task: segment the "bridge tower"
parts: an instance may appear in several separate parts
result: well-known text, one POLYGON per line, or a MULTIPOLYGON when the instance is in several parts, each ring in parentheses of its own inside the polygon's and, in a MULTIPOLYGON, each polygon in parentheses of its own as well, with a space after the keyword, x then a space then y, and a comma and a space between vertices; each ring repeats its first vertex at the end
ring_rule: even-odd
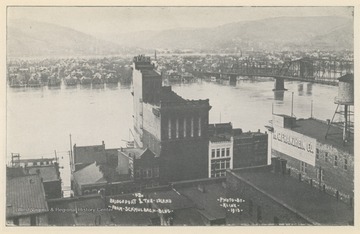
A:
POLYGON ((332 119, 328 127, 325 137, 326 138, 331 135, 336 134, 330 132, 331 127, 336 125, 343 129, 342 133, 343 137, 343 142, 344 144, 350 140, 350 132, 353 132, 353 124, 354 112, 350 109, 354 104, 354 78, 353 74, 346 74, 338 79, 339 81, 338 95, 335 99, 335 103, 337 106, 332 119))

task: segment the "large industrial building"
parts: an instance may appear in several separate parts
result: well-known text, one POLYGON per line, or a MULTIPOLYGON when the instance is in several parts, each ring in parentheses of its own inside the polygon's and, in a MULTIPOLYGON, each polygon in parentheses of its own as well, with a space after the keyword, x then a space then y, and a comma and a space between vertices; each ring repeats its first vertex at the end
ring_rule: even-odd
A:
POLYGON ((273 161, 277 159, 278 167, 283 169, 284 173, 290 174, 307 183, 353 206, 354 190, 354 148, 353 117, 352 113, 350 109, 354 102, 353 95, 353 75, 349 74, 339 78, 339 93, 335 100, 337 107, 332 120, 322 121, 314 118, 304 119, 297 119, 294 117, 283 115, 273 115, 271 144, 273 161))
POLYGON ((141 55, 134 58, 133 62, 133 81, 134 123, 134 138, 136 147, 150 149, 159 159, 159 175, 160 183, 165 183, 171 181, 176 181, 203 178, 208 177, 208 166, 207 161, 209 140, 208 139, 208 123, 209 111, 211 107, 208 99, 204 100, 185 100, 170 89, 172 88, 162 86, 162 79, 160 75, 156 70, 149 58, 141 55))

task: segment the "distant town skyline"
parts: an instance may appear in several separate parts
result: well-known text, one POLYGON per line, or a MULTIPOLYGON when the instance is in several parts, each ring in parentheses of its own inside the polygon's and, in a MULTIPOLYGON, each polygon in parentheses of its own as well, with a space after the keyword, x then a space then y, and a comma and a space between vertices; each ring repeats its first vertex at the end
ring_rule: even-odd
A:
POLYGON ((158 31, 177 28, 195 28, 214 27, 234 22, 260 20, 262 19, 280 17, 298 17, 329 16, 352 17, 353 7, 8 7, 7 12, 7 16, 8 20, 15 19, 34 20, 42 22, 56 24, 62 26, 71 28, 82 32, 94 35, 99 34, 106 34, 114 32, 119 33, 123 33, 150 30, 158 31))

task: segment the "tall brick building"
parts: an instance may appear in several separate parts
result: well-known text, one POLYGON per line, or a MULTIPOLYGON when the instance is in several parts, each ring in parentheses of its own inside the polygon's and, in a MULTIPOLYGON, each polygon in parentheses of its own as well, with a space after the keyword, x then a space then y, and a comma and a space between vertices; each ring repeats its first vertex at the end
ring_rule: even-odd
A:
POLYGON ((170 89, 172 88, 162 86, 162 79, 160 74, 156 72, 150 58, 141 55, 134 58, 133 71, 133 80, 134 128, 134 138, 136 147, 149 149, 159 157, 159 176, 161 184, 172 181, 206 178, 208 174, 207 160, 209 139, 208 141, 208 118, 211 107, 208 100, 185 100, 170 89))

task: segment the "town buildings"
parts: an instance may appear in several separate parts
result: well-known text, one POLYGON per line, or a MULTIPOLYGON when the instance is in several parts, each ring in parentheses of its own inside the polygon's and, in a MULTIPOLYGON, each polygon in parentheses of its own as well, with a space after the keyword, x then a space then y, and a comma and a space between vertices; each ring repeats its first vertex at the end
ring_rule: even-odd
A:
POLYGON ((233 129, 232 124, 230 123, 209 124, 209 153, 208 157, 209 177, 220 177, 226 175, 226 170, 229 169, 239 168, 267 164, 267 157, 268 137, 267 133, 255 132, 244 132, 240 129, 233 129))
POLYGON ((274 115, 273 124, 273 132, 271 133, 272 157, 277 157, 286 160, 286 171, 300 180, 310 184, 348 203, 353 203, 354 191, 354 150, 353 141, 343 144, 342 137, 343 130, 335 126, 332 127, 332 131, 337 134, 325 139, 325 135, 329 125, 327 122, 311 118, 309 119, 301 119, 297 120, 293 117, 281 115, 274 115))
POLYGON ((353 114, 350 109, 354 102, 354 84, 352 73, 339 78, 339 90, 338 95, 335 99, 336 108, 333 119, 326 122, 314 118, 304 119, 297 119, 294 117, 283 115, 273 115, 271 139, 272 157, 278 157, 283 160, 286 160, 286 167, 287 173, 299 178, 299 180, 310 184, 343 201, 349 203, 352 207, 354 196, 354 144, 353 121, 353 114), (338 120, 334 120, 336 115, 338 120))
POLYGON ((62 197, 62 188, 61 186, 62 182, 59 169, 59 165, 56 158, 51 158, 29 159, 20 159, 20 155, 19 157, 13 157, 12 163, 11 167, 7 168, 7 172, 8 172, 10 176, 38 175, 39 175, 44 188, 46 199, 57 198, 62 197))
POLYGON ((159 158, 159 171, 160 183, 165 183, 171 181, 176 181, 203 178, 208 177, 208 167, 207 163, 208 147, 208 115, 211 107, 208 100, 186 100, 179 96, 168 87, 163 87, 161 75, 155 71, 149 57, 141 56, 134 57, 133 74, 133 88, 134 112, 134 138, 136 147, 149 149, 159 158))

